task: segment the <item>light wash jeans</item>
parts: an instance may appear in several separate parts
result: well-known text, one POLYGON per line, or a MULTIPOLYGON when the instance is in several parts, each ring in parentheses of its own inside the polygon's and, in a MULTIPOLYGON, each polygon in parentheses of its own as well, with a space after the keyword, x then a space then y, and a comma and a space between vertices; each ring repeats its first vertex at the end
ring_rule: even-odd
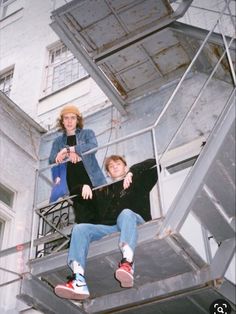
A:
POLYGON ((90 242, 98 240, 107 235, 111 234, 115 232, 120 232, 119 244, 127 243, 134 252, 136 246, 138 234, 137 229, 137 225, 143 224, 145 222, 143 218, 138 214, 129 209, 124 209, 119 215, 117 219, 117 224, 111 226, 107 225, 95 224, 91 224, 83 223, 74 225, 72 232, 70 245, 68 257, 68 264, 71 268, 71 262, 76 260, 85 270, 86 260, 87 256, 90 242))

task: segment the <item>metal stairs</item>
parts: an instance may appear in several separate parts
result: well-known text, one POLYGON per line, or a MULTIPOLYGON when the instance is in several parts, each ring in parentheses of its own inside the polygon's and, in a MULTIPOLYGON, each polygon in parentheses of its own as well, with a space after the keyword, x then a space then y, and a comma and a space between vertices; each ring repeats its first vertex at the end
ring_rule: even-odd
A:
POLYGON ((30 261, 31 274, 26 275, 22 282, 21 291, 19 295, 21 299, 46 313, 163 313, 182 313, 186 312, 199 313, 208 313, 209 306, 216 299, 225 298, 230 302, 231 306, 235 311, 234 287, 231 282, 224 279, 224 275, 235 251, 235 125, 235 110, 233 102, 234 93, 209 138, 191 172, 187 178, 164 219, 159 219, 148 222, 139 227, 139 238, 137 250, 135 254, 135 286, 130 289, 121 289, 113 277, 114 271, 120 258, 120 254, 117 248, 118 234, 112 235, 92 244, 89 252, 86 276, 88 285, 91 293, 91 298, 82 304, 63 300, 55 296, 52 291, 52 287, 59 282, 65 281, 67 273, 66 260, 67 251, 58 252, 51 255, 30 261), (206 263, 180 234, 179 230, 190 212, 194 213, 201 223, 220 244, 218 250, 210 263, 206 263))
MULTIPOLYGON (((220 78, 230 82, 233 75, 234 87, 229 100, 200 155, 168 211, 165 217, 148 222, 139 227, 139 238, 135 256, 135 286, 130 289, 122 289, 114 278, 114 272, 120 259, 120 253, 117 248, 118 234, 106 237, 97 242, 93 242, 90 247, 86 272, 86 277, 92 298, 82 303, 60 299, 53 292, 53 287, 57 284, 65 281, 69 270, 66 265, 67 251, 66 249, 28 261, 32 272, 24 275, 18 297, 29 305, 46 313, 123 313, 154 314, 191 313, 196 314, 209 313, 209 305, 217 299, 227 299, 235 312, 235 286, 223 277, 235 251, 235 110, 234 106, 235 88, 235 74, 228 65, 220 78), (191 212, 205 229, 219 244, 217 252, 205 262, 192 246, 181 234, 181 228, 191 212)), ((59 36, 84 66, 121 113, 125 116, 128 103, 150 91, 155 90, 175 80, 183 75, 175 90, 157 120, 154 127, 160 120, 202 49, 204 53, 193 68, 210 74, 206 86, 214 73, 226 53, 229 58, 229 48, 233 44, 233 39, 223 38, 228 43, 226 50, 214 65, 215 50, 222 52, 219 36, 213 33, 213 29, 205 39, 205 31, 186 26, 174 20, 183 15, 192 1, 184 0, 175 13, 170 8, 170 4, 175 1, 158 0, 162 8, 158 11, 154 1, 101 1, 101 7, 97 1, 72 1, 54 12, 52 27, 59 36), (139 20, 138 9, 141 5, 149 18, 139 20), (132 20, 147 24, 132 29, 132 20), (107 31, 111 19, 115 35, 107 31), (152 20, 153 7, 160 19, 152 20), (161 14, 167 15, 165 20, 161 14), (135 63, 129 65, 130 60, 135 63), (170 56, 167 61, 166 54, 170 56)), ((68 238, 72 226, 68 226, 59 232, 48 235, 46 241, 52 241, 68 238)), ((44 237, 33 241, 34 246, 44 245, 44 237)), ((200 99, 203 88, 193 105, 200 99)))

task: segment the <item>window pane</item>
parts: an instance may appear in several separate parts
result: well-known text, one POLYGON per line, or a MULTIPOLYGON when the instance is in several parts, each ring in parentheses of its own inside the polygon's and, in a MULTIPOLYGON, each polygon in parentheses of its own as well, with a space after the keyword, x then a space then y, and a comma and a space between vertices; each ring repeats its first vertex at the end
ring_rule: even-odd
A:
POLYGON ((172 174, 179 171, 183 170, 187 168, 192 167, 197 159, 198 156, 195 156, 190 158, 177 163, 167 167, 166 169, 167 169, 170 174, 172 174))
POLYGON ((14 192, 13 192, 1 184, 0 185, 0 200, 4 203, 10 207, 12 207, 13 203, 14 196, 14 192))
POLYGON ((11 87, 12 87, 13 71, 14 71, 12 68, 11 70, 6 72, 1 75, 0 76, 0 90, 8 96, 10 95, 11 87))
POLYGON ((57 47, 49 51, 49 63, 46 69, 47 73, 46 78, 46 86, 44 90, 45 94, 49 94, 74 82, 87 76, 88 74, 82 66, 78 61, 72 54, 65 45, 62 44, 59 48, 57 45, 57 47))
POLYGON ((4 231, 5 223, 4 221, 0 219, 0 250, 2 247, 2 243, 4 231))

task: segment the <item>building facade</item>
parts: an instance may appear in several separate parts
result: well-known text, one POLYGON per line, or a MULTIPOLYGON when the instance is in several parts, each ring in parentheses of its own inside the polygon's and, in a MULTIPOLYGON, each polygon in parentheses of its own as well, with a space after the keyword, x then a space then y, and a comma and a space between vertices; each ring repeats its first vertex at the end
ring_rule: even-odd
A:
POLYGON ((97 110, 110 104, 104 94, 89 76, 83 67, 59 39, 50 26, 50 15, 52 11, 66 3, 64 0, 38 2, 15 0, 17 1, 1 1, 1 11, 2 17, 0 21, 1 42, 0 53, 0 79, 1 77, 0 89, 6 92, 14 102, 18 104, 23 110, 42 125, 48 129, 52 128, 55 124, 55 120, 59 111, 61 106, 69 102, 77 103, 81 110, 85 115, 90 113, 92 106, 97 110))
POLYGON ((29 242, 32 231, 32 209, 34 206, 35 179, 36 173, 39 163, 39 148, 41 137, 46 130, 39 125, 24 112, 4 94, 0 91, 0 109, 1 113, 0 142, 0 206, 0 236, 1 251, 12 247, 16 248, 8 255, 4 255, 0 257, 0 262, 1 268, 0 272, 1 284, 8 283, 0 288, 0 308, 2 313, 15 313, 16 305, 21 303, 11 296, 17 295, 20 285, 20 275, 28 270, 27 262, 29 258, 29 242))
MULTIPOLYGON (((172 76, 171 51, 164 63, 169 80, 163 81, 153 89, 140 85, 145 78, 145 70, 142 77, 137 73, 145 62, 137 62, 139 68, 133 63, 128 66, 128 71, 122 67, 129 63, 126 58, 111 65, 118 65, 121 69, 117 76, 123 84, 131 89, 127 98, 122 100, 122 110, 111 101, 106 91, 114 82, 111 78, 106 87, 97 80, 78 56, 67 36, 60 36, 51 27, 53 20, 51 14, 66 5, 73 5, 76 1, 56 0, 37 1, 23 0, 2 0, 0 5, 0 90, 5 93, 1 95, 0 154, 1 171, 0 176, 0 243, 3 253, 0 258, 3 287, 0 286, 1 313, 34 313, 32 306, 27 306, 16 298, 19 293, 21 275, 30 271, 27 265, 28 260, 34 258, 35 251, 29 241, 36 236, 39 217, 33 212, 36 207, 48 203, 51 186, 50 170, 47 168, 49 151, 53 140, 57 134, 55 128, 55 121, 62 106, 69 103, 77 104, 85 118, 86 127, 93 128, 100 144, 105 146, 97 152, 97 157, 102 169, 105 157, 114 153, 124 155, 130 165, 155 155, 155 150, 164 155, 160 162, 163 168, 162 177, 161 206, 159 203, 160 195, 157 189, 153 190, 151 199, 152 209, 152 217, 156 219, 166 215, 176 195, 208 138, 232 91, 232 85, 229 73, 230 69, 224 62, 202 95, 199 102, 170 147, 171 138, 178 128, 179 121, 185 116, 208 77, 208 69, 214 66, 218 60, 218 53, 212 54, 212 45, 218 41, 213 41, 200 57, 200 62, 183 83, 171 106, 158 125, 155 132, 155 142, 152 134, 141 134, 124 141, 115 141, 152 125, 162 113, 183 73, 178 71, 178 76, 172 76), (114 145, 107 147, 107 143, 113 141, 114 145), (35 193, 35 177, 37 184, 37 193, 35 193), (8 248, 12 250, 11 254, 6 253, 8 248), (17 274, 10 273, 13 269, 17 274)), ((179 20, 185 25, 196 26, 205 31, 212 28, 225 4, 220 0, 213 6, 211 1, 193 1, 184 16, 179 20)), ((181 229, 181 233, 198 252, 203 260, 207 261, 201 224, 191 214, 181 229)), ((202 32, 188 28, 186 32, 194 49, 179 57, 178 49, 174 56, 183 62, 189 63, 197 50, 194 45, 197 40, 199 47, 204 37, 194 37, 194 33, 202 32)), ((230 13, 226 12, 223 16, 224 20, 224 34, 234 37, 230 13)), ((235 283, 235 256, 225 276, 235 283)), ((218 244, 209 235, 212 256, 216 252, 218 244)), ((136 60, 145 52, 144 48, 136 57, 136 51, 129 54, 131 60, 136 60)), ((182 1, 172 1, 173 10, 182 1)), ((234 12, 234 1, 230 1, 229 8, 234 12)), ((94 27, 95 32, 93 39, 96 44, 95 35, 99 28, 94 27)), ((153 82, 156 77, 153 71, 146 76, 153 75, 153 82)), ((91 6, 99 2, 91 0, 91 6)), ((221 30, 217 28, 214 33, 219 34, 221 30)), ((72 35, 74 30, 75 24, 70 29, 72 35)), ((100 60, 98 67, 102 65, 102 56, 100 60)), ((165 43, 165 35, 160 39, 165 43)), ((175 42, 177 50, 180 44, 175 42)), ((154 48, 148 42, 147 47, 154 48)), ((83 21, 86 25, 86 14, 83 21)))

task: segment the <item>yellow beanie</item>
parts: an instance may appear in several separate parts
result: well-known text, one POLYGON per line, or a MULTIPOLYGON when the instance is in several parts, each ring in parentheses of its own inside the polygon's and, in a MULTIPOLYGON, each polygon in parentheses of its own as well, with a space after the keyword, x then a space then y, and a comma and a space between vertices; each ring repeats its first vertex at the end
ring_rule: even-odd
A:
POLYGON ((75 114, 79 116, 81 116, 81 114, 77 107, 75 105, 71 104, 64 106, 61 111, 60 114, 61 117, 66 114, 71 113, 75 114))

